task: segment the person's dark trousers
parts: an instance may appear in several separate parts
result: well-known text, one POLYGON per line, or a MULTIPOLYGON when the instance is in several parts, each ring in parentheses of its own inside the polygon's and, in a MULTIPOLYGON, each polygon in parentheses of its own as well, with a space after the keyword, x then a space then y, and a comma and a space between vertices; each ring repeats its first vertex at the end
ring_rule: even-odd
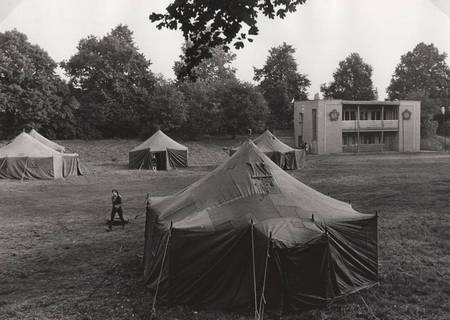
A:
POLYGON ((112 227, 113 222, 115 217, 115 214, 118 213, 118 215, 122 223, 122 227, 124 226, 125 222, 124 218, 123 217, 123 212, 121 207, 115 208, 114 206, 111 211, 111 217, 109 223, 109 229, 113 228, 112 227))

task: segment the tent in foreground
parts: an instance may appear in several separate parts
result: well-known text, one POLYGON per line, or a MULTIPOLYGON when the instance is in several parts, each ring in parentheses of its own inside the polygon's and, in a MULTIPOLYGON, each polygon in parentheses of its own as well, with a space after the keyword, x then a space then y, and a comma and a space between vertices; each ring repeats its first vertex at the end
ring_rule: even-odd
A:
MULTIPOLYGON (((301 149, 295 149, 287 145, 281 141, 274 135, 268 130, 267 130, 257 138, 253 140, 254 144, 270 158, 274 162, 283 169, 288 170, 295 170, 303 167, 304 162, 305 158, 305 150, 301 149)), ((234 154, 240 147, 230 149, 230 155, 234 154)))
POLYGON ((138 146, 133 149, 129 152, 129 169, 151 169, 152 165, 151 160, 154 155, 157 162, 157 170, 169 170, 175 168, 188 166, 188 148, 180 144, 169 137, 160 130, 158 130, 155 134, 138 146))
POLYGON ((48 139, 40 134, 33 128, 28 134, 45 145, 61 153, 62 153, 63 169, 63 177, 82 175, 79 157, 78 153, 68 153, 65 147, 60 145, 55 142, 48 139))
POLYGON ((185 304, 203 308, 235 309, 246 308, 261 312, 264 306, 282 311, 302 310, 325 305, 344 296, 375 285, 378 279, 377 262, 377 216, 373 214, 363 214, 356 211, 348 204, 324 195, 305 185, 281 169, 249 140, 230 158, 216 169, 187 188, 171 196, 153 201, 147 211, 144 253, 144 278, 148 286, 155 288, 159 283, 159 292, 167 297, 172 304, 185 304))

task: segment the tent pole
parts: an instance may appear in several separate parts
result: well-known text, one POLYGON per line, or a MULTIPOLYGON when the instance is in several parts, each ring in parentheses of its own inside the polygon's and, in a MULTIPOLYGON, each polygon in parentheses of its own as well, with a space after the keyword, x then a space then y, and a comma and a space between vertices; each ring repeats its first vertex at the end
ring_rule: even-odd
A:
POLYGON ((23 173, 22 172, 21 183, 23 183, 25 173, 27 169, 27 165, 28 161, 29 158, 27 156, 26 160, 23 173))
POLYGON ((171 220, 168 237, 166 242, 164 251, 163 258, 161 264, 160 272, 158 278, 155 294, 153 298, 152 308, 150 316, 150 319, 153 319, 153 317, 156 312, 156 302, 159 289, 159 287, 163 271, 164 264, 167 252, 168 247, 172 232, 173 223, 171 220))
POLYGON ((264 297, 265 292, 266 280, 267 274, 268 260, 270 256, 270 248, 272 237, 272 232, 270 232, 267 244, 266 254, 264 270, 264 275, 262 289, 260 300, 259 311, 259 320, 263 320, 264 313, 264 309, 266 302, 265 295, 264 297))
POLYGON ((252 219, 251 221, 251 239, 252 259, 252 267, 253 279, 254 299, 254 314, 255 320, 259 319, 258 311, 257 292, 256 279, 255 260, 254 231, 254 224, 252 219))

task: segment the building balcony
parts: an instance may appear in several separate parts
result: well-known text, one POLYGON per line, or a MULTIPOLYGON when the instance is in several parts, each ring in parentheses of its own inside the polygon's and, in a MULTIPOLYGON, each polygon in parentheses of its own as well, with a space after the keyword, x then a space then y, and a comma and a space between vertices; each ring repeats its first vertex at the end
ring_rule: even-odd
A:
MULTIPOLYGON (((398 130, 399 126, 398 124, 398 120, 359 120, 359 130, 398 130)), ((358 128, 358 121, 354 120, 342 120, 342 129, 348 131, 356 131, 358 128)))

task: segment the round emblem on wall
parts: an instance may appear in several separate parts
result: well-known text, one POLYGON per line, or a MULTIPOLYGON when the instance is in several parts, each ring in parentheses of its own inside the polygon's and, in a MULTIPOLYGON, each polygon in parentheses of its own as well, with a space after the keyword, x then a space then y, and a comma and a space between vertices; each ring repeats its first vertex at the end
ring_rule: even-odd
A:
POLYGON ((402 116, 403 120, 410 120, 412 114, 411 111, 410 111, 407 109, 402 112, 402 116))
POLYGON ((339 120, 339 112, 335 109, 334 109, 329 113, 329 117, 331 121, 335 121, 339 120))

